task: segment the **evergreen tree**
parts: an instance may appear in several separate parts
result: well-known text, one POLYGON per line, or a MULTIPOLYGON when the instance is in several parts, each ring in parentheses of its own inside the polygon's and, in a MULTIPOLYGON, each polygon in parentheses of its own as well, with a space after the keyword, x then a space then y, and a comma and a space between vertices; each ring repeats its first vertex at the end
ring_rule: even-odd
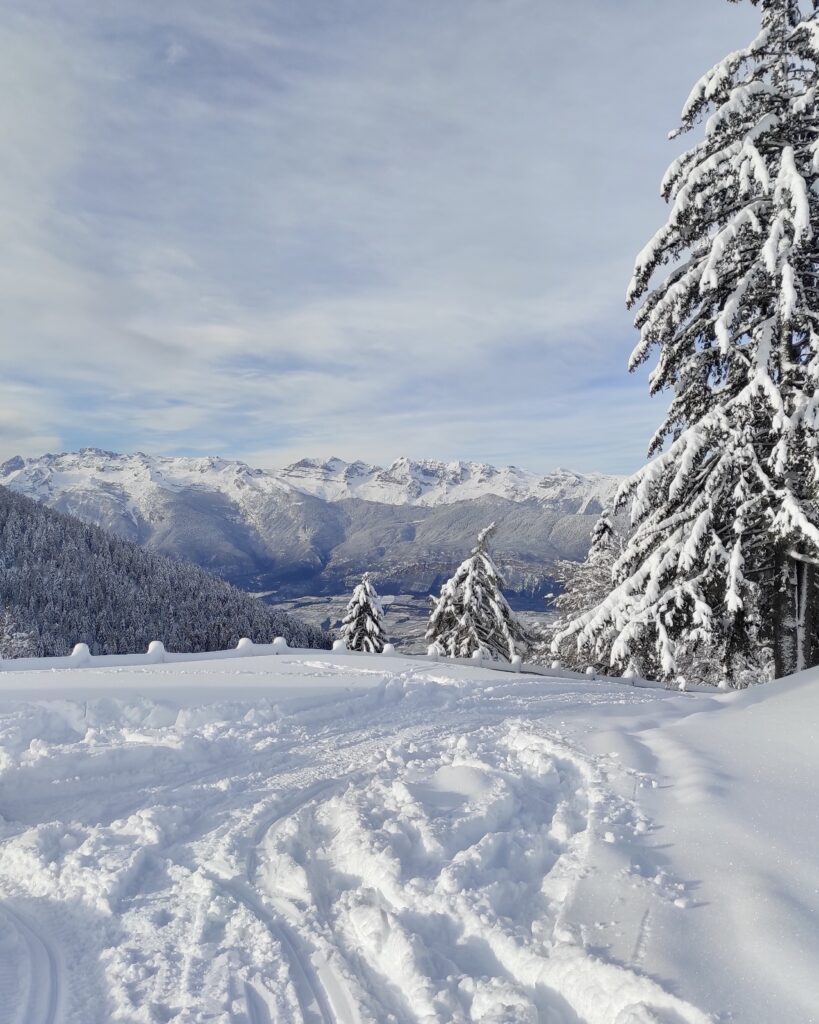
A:
POLYGON ((819 253, 814 225, 819 229, 819 114, 817 110, 819 15, 796 0, 750 0, 761 9, 761 31, 750 45, 729 55, 698 82, 684 108, 679 135, 705 119, 704 139, 672 163, 661 188, 672 209, 667 222, 637 259, 628 304, 643 300, 636 321, 641 337, 630 361, 632 371, 658 349, 659 359, 650 376, 651 392, 671 391, 671 406, 648 451, 657 457, 624 485, 618 502, 631 502, 633 533, 614 569, 616 587, 608 598, 566 628, 581 648, 621 669, 631 664, 643 673, 673 679, 697 649, 709 651, 729 685, 768 642, 773 648, 777 676, 813 664, 811 615, 819 540, 817 501, 817 380, 819 376, 819 253), (658 284, 652 281, 665 265, 673 267, 658 284))
MULTIPOLYGON (((555 563, 555 581, 564 588, 552 604, 557 616, 556 620, 548 626, 534 653, 535 661, 546 661, 554 657, 567 667, 578 670, 586 668, 591 662, 578 647, 575 636, 571 633, 564 638, 563 634, 569 624, 601 603, 611 591, 614 564, 622 549, 622 542, 615 532, 610 512, 604 509, 593 528, 589 552, 583 562, 560 560, 555 563)), ((599 672, 605 672, 609 666, 598 661, 592 663, 599 672)))
POLYGON ((345 641, 347 649, 372 653, 382 653, 386 640, 386 636, 383 626, 384 611, 378 594, 373 584, 369 573, 365 573, 360 582, 355 588, 342 622, 341 638, 345 641))
POLYGON ((477 544, 470 557, 463 562, 450 580, 443 585, 438 600, 433 599, 426 639, 442 653, 451 657, 469 657, 477 650, 490 657, 510 660, 517 652, 517 645, 525 640, 524 632, 502 593, 503 581, 488 551, 488 542, 496 528, 494 523, 479 533, 477 544))
POLYGON ((616 541, 616 536, 610 512, 608 509, 603 509, 591 533, 589 556, 593 558, 615 547, 616 541))
POLYGON ((33 634, 21 629, 9 609, 5 609, 0 616, 0 658, 5 659, 36 657, 38 652, 33 634))

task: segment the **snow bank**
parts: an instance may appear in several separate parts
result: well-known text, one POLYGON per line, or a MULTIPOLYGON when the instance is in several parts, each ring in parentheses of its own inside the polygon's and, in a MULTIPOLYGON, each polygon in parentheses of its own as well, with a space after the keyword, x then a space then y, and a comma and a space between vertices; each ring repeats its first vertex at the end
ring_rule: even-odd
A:
MULTIPOLYGON (((190 653, 167 651, 161 641, 153 640, 145 653, 110 655, 91 655, 87 643, 77 643, 69 656, 0 659, 0 671, 23 672, 92 667, 114 669, 124 666, 137 666, 164 663, 172 664, 230 659, 240 657, 260 657, 293 653, 303 657, 314 656, 319 648, 290 648, 285 637, 276 637, 271 644, 259 644, 245 637, 239 640, 235 648, 218 651, 190 653)), ((520 657, 516 655, 510 662, 486 660, 486 667, 498 672, 519 672, 524 669, 531 674, 567 677, 575 674, 559 668, 557 662, 550 671, 538 665, 524 666, 520 657)), ((369 656, 366 652, 349 651, 344 640, 334 640, 331 651, 336 655, 369 656)), ((392 656, 397 652, 393 644, 385 644, 383 656, 392 656)), ((451 664, 469 664, 470 659, 446 658, 451 664)), ((428 657, 437 658, 438 653, 434 645, 428 649, 428 657)), ((481 660, 481 652, 474 652, 472 659, 481 660)))
POLYGON ((168 652, 161 641, 153 640, 145 653, 113 655, 91 655, 87 644, 79 643, 75 645, 70 655, 34 658, 0 659, 0 669, 17 672, 24 671, 40 671, 48 669, 67 669, 91 666, 109 668, 152 664, 221 659, 254 655, 279 654, 289 649, 285 637, 278 637, 270 644, 256 644, 248 638, 241 638, 234 649, 213 652, 183 653, 168 652))
POLYGON ((693 911, 656 924, 673 930, 674 940, 657 960, 658 968, 696 976, 712 990, 719 1005, 733 1006, 738 1021, 819 1021, 819 802, 816 789, 819 770, 819 670, 815 670, 726 698, 721 713, 690 716, 672 728, 648 730, 642 737, 668 790, 649 793, 645 809, 662 822, 664 841, 672 847, 676 873, 698 881, 686 896, 693 911), (740 986, 734 970, 724 970, 725 958, 736 955, 750 983, 740 986))

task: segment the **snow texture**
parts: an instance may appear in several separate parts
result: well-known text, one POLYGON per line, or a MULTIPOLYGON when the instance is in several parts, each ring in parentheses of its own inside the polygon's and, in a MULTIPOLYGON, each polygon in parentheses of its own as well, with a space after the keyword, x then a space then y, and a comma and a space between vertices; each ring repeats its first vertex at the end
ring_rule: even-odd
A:
POLYGON ((819 1000, 815 851, 819 837, 814 797, 819 684, 817 674, 737 695, 673 694, 613 682, 501 674, 482 665, 322 652, 285 652, 273 657, 0 674, 0 1022, 17 1024, 359 1022, 614 1024, 700 1024, 720 1020, 759 1024, 780 1020, 811 1024, 819 1000))

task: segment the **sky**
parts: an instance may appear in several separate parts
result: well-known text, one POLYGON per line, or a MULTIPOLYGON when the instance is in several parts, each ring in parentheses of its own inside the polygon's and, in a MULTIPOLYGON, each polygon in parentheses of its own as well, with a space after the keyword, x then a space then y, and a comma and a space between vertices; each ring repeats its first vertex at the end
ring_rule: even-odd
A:
POLYGON ((623 300, 635 256, 665 219, 659 180, 680 146, 667 138, 698 75, 753 35, 757 15, 751 4, 709 0, 292 0, 25 0, 0 0, 0 458, 91 447, 172 454, 218 454, 273 468, 309 455, 386 463, 397 457, 476 460, 546 471, 557 466, 622 473, 637 469, 664 410, 664 398, 648 398, 646 372, 630 376, 625 366, 637 338, 623 300))

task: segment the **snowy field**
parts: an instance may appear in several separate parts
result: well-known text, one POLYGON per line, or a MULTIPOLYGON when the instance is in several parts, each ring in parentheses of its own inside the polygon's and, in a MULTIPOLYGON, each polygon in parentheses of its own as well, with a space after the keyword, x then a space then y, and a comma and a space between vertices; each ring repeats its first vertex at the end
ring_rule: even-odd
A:
POLYGON ((816 782, 819 765, 819 672, 742 694, 674 694, 608 682, 502 674, 483 668, 411 659, 315 654, 0 675, 0 1016, 2 1024, 93 1024, 103 1021, 258 1024, 273 1022, 454 1022, 576 1024, 808 1024, 819 1019, 819 837, 816 782))

